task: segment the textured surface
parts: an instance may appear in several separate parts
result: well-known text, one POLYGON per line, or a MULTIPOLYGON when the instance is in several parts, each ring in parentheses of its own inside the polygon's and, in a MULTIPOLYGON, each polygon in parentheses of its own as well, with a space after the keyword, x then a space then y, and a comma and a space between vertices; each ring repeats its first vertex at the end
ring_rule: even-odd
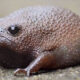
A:
POLYGON ((45 73, 37 75, 35 75, 31 77, 27 78, 29 77, 17 77, 13 76, 13 70, 6 70, 1 68, 0 71, 0 80, 80 80, 80 67, 76 67, 74 68, 70 68, 61 70, 57 70, 52 72, 45 73))
MULTIPOLYGON (((21 67, 25 65, 25 66, 32 62, 30 61, 34 59, 38 59, 35 57, 39 57, 41 53, 44 55, 46 55, 48 52, 49 50, 49 54, 55 59, 52 59, 50 58, 52 61, 49 61, 49 57, 48 59, 42 59, 46 61, 42 61, 41 64, 44 64, 44 62, 47 62, 51 64, 52 68, 64 67, 66 66, 75 64, 80 63, 79 57, 80 55, 79 46, 80 48, 80 40, 79 42, 80 36, 80 17, 74 13, 69 10, 57 7, 27 7, 29 8, 24 8, 13 13, 8 16, 1 19, 0 22, 0 27, 1 31, 0 32, 0 36, 4 36, 2 37, 0 42, 2 46, 3 47, 8 46, 3 50, 1 47, 2 54, 0 54, 1 64, 5 65, 5 67, 21 67), (15 36, 11 34, 7 29, 13 25, 17 25, 20 30, 15 36), (7 51, 7 47, 9 48, 7 51), (46 50, 46 54, 45 52, 46 50), (6 51, 6 55, 5 53, 6 51), (22 57, 21 55, 22 53, 22 57), (75 56, 76 54, 76 58, 75 56)), ((43 68, 43 67, 39 67, 41 68, 43 68)))
MULTIPOLYGON (((49 53, 50 54, 56 58, 54 59, 49 58, 45 59, 41 59, 45 61, 42 61, 41 63, 43 66, 39 65, 38 67, 36 65, 34 66, 38 68, 42 68, 44 67, 48 68, 44 65, 44 62, 53 63, 51 65, 52 68, 65 67, 70 65, 74 65, 80 63, 79 56, 80 58, 80 53, 79 49, 80 45, 80 17, 73 13, 69 10, 61 9, 63 8, 47 7, 40 7, 36 8, 35 6, 34 8, 30 7, 32 8, 23 9, 14 13, 7 17, 1 19, 0 27, 1 25, 3 29, 3 30, 0 35, 5 37, 0 39, 3 39, 1 43, 3 47, 3 44, 5 44, 4 47, 7 46, 9 46, 7 47, 15 52, 13 53, 12 51, 12 55, 14 54, 14 59, 16 58, 16 65, 11 63, 13 56, 10 57, 7 59, 7 57, 5 56, 5 51, 4 54, 4 56, 1 58, 5 59, 3 60, 2 64, 13 67, 14 66, 19 65, 17 64, 21 65, 20 67, 27 64, 26 61, 27 61, 29 65, 29 62, 26 60, 30 58, 31 59, 36 57, 41 54, 40 52, 46 51, 48 53, 48 52, 47 51, 52 52, 54 51, 54 54, 49 53), (17 26, 21 27, 21 32, 17 35, 15 37, 10 34, 7 29, 8 29, 9 25, 10 27, 12 25, 19 25, 17 26), (19 55, 22 53, 23 55, 24 53, 26 58, 25 59, 22 57, 20 55, 19 58, 16 57, 15 56, 16 51, 19 55), (26 54, 30 53, 29 50, 31 51, 31 57, 33 58, 28 57, 26 54), (14 47, 11 42, 8 45, 8 40, 12 42, 14 42, 14 47), (17 62, 17 58, 19 62, 21 60, 21 63, 17 62), (48 62, 50 59, 53 61, 48 62), (2 32, 5 30, 5 33, 2 32), (53 50, 56 49, 55 48, 59 50, 53 50), (22 58, 19 60, 20 57, 22 58), (35 52, 35 53, 32 52, 36 51, 35 52), (3 57, 6 57, 6 58, 3 58, 3 57), (8 62, 6 61, 8 60, 8 62), (40 54, 37 54, 38 53, 40 54), (54 63, 56 64, 53 64, 54 63)), ((35 68, 32 70, 37 69, 35 68)), ((2 55, 3 55, 3 54, 1 51, 2 55)), ((38 60, 40 60, 39 57, 38 60)), ((30 65, 33 66, 33 65, 34 64, 30 65)), ((50 65, 47 66, 50 67, 50 65)), ((28 69, 30 70, 29 67, 28 69)), ((44 54, 43 55, 44 57, 44 54)), ((47 65, 46 63, 45 64, 47 65)))
MULTIPOLYGON (((15 10, 17 10, 19 8, 32 5, 55 5, 62 6, 66 8, 68 8, 72 10, 78 14, 80 14, 80 0, 12 0, 14 1, 10 0, 0 0, 0 15, 1 17, 6 15, 14 11, 15 10)), ((46 74, 48 75, 44 74, 46 75, 43 74, 38 76, 34 76, 28 79, 26 78, 16 78, 13 76, 12 75, 13 71, 10 70, 0 69, 0 76, 1 74, 0 79, 3 80, 7 80, 5 79, 10 80, 27 80, 25 79, 30 80, 34 80, 32 79, 37 80, 50 80, 48 79, 53 80, 80 80, 80 70, 79 72, 80 68, 75 68, 77 69, 73 68, 68 69, 70 70, 66 69, 68 70, 60 70, 60 72, 58 71, 51 73, 46 74), (59 74, 62 74, 62 77, 59 76, 59 74), (64 76, 67 75, 66 77, 64 76), (53 75, 54 74, 56 75, 53 75)))

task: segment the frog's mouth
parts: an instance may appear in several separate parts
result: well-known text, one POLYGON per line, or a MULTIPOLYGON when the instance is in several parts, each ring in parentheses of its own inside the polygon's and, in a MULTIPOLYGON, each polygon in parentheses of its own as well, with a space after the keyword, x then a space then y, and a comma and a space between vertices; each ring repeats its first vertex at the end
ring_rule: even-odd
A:
POLYGON ((28 59, 28 57, 29 57, 31 56, 27 54, 27 56, 23 54, 20 54, 13 49, 10 48, 10 47, 14 48, 12 46, 16 47, 15 46, 14 43, 13 43, 8 39, 2 36, 0 38, 0 66, 7 68, 20 68, 18 67, 22 68, 21 67, 23 68, 27 66, 30 62, 31 60, 30 61, 31 58, 28 59))
POLYGON ((5 46, 3 47, 7 46, 7 47, 11 45, 13 46, 14 45, 15 45, 16 44, 7 38, 3 36, 0 36, 0 46, 5 46), (12 45, 12 44, 13 44, 13 45, 12 45))

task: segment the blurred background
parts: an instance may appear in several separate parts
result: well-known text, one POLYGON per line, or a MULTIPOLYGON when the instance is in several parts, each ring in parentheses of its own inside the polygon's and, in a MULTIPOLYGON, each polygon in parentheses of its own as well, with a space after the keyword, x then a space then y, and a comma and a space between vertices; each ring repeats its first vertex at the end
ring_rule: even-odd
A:
POLYGON ((74 12, 80 15, 80 0, 0 0, 0 17, 3 17, 15 11, 16 10, 21 9, 19 8, 23 8, 29 6, 39 6, 37 5, 41 6, 39 5, 43 6, 47 5, 56 6, 60 6, 61 7, 70 9, 74 12))

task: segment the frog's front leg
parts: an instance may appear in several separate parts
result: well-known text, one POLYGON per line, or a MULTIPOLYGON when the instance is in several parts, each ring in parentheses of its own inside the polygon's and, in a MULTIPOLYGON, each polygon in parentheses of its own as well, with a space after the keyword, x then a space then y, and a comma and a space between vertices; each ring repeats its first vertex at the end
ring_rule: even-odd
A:
POLYGON ((18 76, 22 76, 25 75, 30 76, 32 72, 33 73, 37 72, 42 68, 50 68, 53 63, 54 65, 55 59, 55 58, 53 54, 51 53, 53 52, 48 51, 47 51, 40 53, 40 54, 28 67, 24 69, 17 69, 14 73, 14 75, 18 76))

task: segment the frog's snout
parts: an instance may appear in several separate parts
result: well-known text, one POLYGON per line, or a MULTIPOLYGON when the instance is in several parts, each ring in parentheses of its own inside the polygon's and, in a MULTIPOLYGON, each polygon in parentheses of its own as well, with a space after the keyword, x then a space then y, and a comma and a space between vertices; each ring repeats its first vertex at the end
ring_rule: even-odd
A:
POLYGON ((0 33, 4 32, 4 29, 2 28, 0 28, 0 33))
POLYGON ((6 32, 5 34, 6 30, 5 29, 0 27, 0 46, 3 45, 1 46, 11 44, 9 39, 7 38, 6 37, 6 32))

